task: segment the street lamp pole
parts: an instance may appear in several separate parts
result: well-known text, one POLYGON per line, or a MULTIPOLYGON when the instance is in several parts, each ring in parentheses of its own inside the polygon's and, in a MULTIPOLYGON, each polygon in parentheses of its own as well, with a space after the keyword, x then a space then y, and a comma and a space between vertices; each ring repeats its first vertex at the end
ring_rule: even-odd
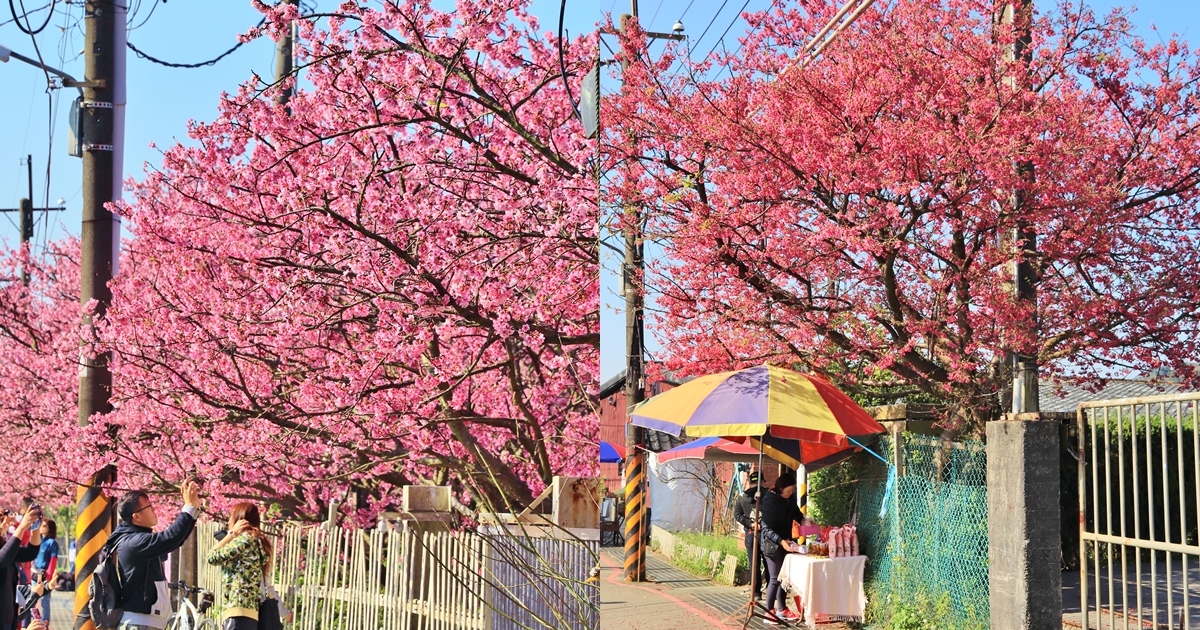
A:
POLYGON ((6 47, 0 45, 0 62, 6 63, 12 58, 43 70, 60 78, 63 87, 73 87, 79 89, 88 88, 103 89, 107 83, 104 79, 81 81, 75 79, 67 73, 58 69, 48 66, 35 59, 17 53, 6 47))

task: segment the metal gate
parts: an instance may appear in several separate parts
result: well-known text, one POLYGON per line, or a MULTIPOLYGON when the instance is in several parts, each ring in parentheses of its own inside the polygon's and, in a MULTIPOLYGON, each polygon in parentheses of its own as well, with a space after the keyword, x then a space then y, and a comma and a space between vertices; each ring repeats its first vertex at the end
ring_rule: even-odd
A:
POLYGON ((1200 443, 1199 392, 1182 394, 1081 403, 1077 413, 1077 442, 1080 536, 1079 609, 1083 628, 1200 628, 1200 543, 1197 539, 1197 523, 1200 518, 1200 466, 1196 466, 1200 443))

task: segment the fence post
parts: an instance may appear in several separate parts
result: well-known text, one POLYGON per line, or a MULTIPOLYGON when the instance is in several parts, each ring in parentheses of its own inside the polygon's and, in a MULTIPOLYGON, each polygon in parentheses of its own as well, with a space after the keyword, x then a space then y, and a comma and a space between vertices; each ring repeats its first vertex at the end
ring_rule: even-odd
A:
POLYGON ((1060 630, 1062 626, 1062 598, 1060 517, 1059 422, 1035 413, 1007 414, 1004 419, 987 423, 987 466, 989 585, 991 627, 1015 630, 1060 630))

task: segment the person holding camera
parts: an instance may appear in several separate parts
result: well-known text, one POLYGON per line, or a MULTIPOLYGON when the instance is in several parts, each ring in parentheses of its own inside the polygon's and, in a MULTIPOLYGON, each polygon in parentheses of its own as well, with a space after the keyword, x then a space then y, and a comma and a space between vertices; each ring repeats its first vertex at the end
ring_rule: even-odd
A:
POLYGON ((183 482, 181 492, 184 506, 172 524, 160 532, 154 532, 158 519, 148 494, 143 491, 132 491, 125 494, 116 506, 121 522, 109 537, 107 544, 115 547, 121 589, 119 605, 124 612, 119 626, 119 630, 162 630, 172 612, 164 564, 169 553, 181 547, 194 530, 200 503, 199 486, 191 480, 183 482))
POLYGON ((12 535, 8 536, 0 550, 0 630, 16 630, 20 611, 17 605, 17 595, 19 563, 32 561, 37 557, 41 541, 40 533, 32 529, 34 524, 42 518, 41 508, 35 505, 27 509, 19 520, 11 512, 6 510, 3 516, 3 529, 6 533, 10 527, 14 527, 12 535), (33 530, 29 545, 22 545, 23 536, 33 530))
POLYGON ((29 584, 18 586, 18 601, 23 602, 19 605, 18 617, 25 630, 30 630, 33 623, 42 623, 44 628, 49 626, 49 617, 43 615, 41 603, 44 599, 49 597, 50 592, 57 588, 59 581, 56 577, 43 576, 40 580, 36 580, 29 584))

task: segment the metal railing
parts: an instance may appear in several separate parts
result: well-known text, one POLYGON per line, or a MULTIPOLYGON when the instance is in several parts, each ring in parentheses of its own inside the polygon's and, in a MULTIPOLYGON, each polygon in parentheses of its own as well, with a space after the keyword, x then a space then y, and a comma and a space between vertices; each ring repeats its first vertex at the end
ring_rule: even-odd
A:
POLYGON ((1092 402, 1081 404, 1077 413, 1077 444, 1080 538, 1080 608, 1082 628, 1200 628, 1200 581, 1194 573, 1200 570, 1200 546, 1197 536, 1197 524, 1200 520, 1200 466, 1196 465, 1200 447, 1200 392, 1092 402))
MULTIPOLYGON (((598 627, 598 588, 587 581, 598 555, 598 541, 527 538, 512 533, 484 535, 450 532, 415 532, 392 529, 330 529, 289 523, 278 527, 273 540, 275 560, 271 581, 296 619, 285 627, 291 630, 519 630, 543 628, 590 630, 598 627)), ((224 607, 220 569, 205 562, 220 524, 203 522, 198 529, 199 585, 217 593, 217 609, 224 607)))

